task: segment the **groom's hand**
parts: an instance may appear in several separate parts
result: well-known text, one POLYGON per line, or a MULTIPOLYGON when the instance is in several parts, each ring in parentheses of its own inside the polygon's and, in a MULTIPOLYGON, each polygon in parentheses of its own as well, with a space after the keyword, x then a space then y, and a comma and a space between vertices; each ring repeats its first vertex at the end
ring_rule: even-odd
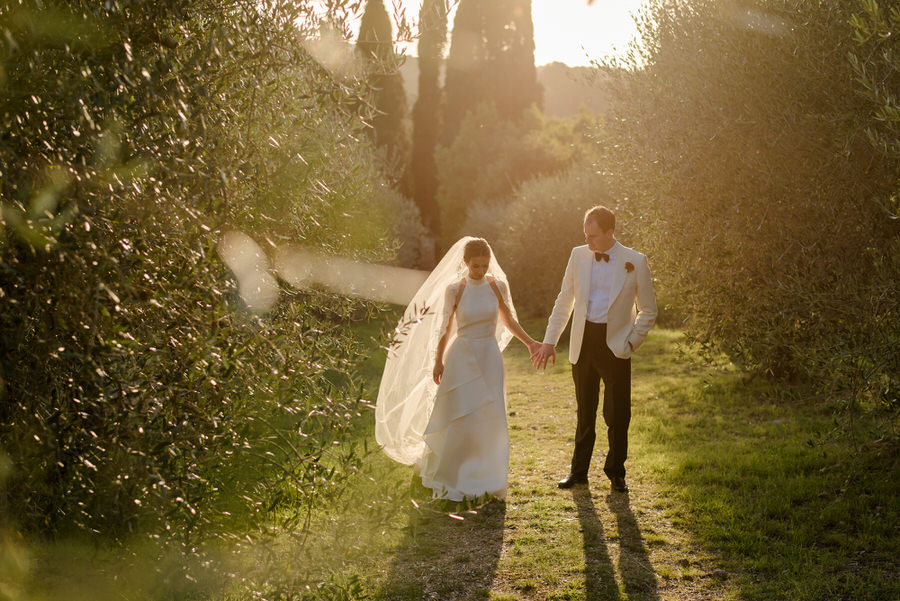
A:
POLYGON ((548 343, 543 343, 538 350, 532 357, 532 363, 536 369, 545 369, 549 358, 555 365, 555 347, 548 343))

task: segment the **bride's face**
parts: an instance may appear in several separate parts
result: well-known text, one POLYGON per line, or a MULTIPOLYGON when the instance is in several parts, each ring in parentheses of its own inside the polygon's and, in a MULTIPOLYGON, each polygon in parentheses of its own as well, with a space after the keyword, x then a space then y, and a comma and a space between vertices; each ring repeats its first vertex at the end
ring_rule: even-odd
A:
POLYGON ((490 256, 481 257, 477 256, 473 257, 466 261, 469 277, 474 280, 481 280, 487 272, 490 261, 490 256))

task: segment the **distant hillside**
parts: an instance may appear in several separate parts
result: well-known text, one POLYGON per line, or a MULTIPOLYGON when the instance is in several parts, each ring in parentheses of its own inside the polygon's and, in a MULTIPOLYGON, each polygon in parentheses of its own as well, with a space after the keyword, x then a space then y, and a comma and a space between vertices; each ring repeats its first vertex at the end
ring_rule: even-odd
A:
MULTIPOLYGON (((610 106, 609 93, 603 82, 597 69, 590 67, 570 67, 562 63, 557 62, 541 66, 537 68, 538 79, 544 89, 544 112, 549 116, 567 117, 576 114, 582 104, 596 114, 605 114, 610 106)), ((418 75, 418 58, 409 56, 401 69, 409 107, 413 106, 417 95, 418 75)))
POLYGON ((609 110, 612 100, 602 71, 593 67, 570 67, 562 63, 556 62, 538 67, 538 79, 544 89, 544 113, 550 116, 566 117, 577 113, 582 105, 597 114, 605 114, 609 110))

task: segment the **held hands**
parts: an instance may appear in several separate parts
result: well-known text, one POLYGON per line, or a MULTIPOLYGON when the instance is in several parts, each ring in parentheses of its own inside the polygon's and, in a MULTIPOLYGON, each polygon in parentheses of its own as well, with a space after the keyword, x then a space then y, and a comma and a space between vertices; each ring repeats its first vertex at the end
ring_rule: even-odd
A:
POLYGON ((536 352, 532 351, 531 357, 532 363, 536 369, 545 369, 548 359, 554 364, 556 355, 554 346, 548 343, 541 344, 537 344, 538 347, 536 352))

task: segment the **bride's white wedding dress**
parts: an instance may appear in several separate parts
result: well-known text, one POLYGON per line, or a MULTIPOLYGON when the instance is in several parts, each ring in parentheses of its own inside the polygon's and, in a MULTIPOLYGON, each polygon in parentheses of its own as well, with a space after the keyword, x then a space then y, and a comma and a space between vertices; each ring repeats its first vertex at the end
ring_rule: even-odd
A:
MULTIPOLYGON (((501 353, 513 336, 500 320, 498 299, 487 279, 475 280, 468 278, 453 320, 449 319, 456 301, 461 280, 468 271, 464 262, 464 247, 472 238, 464 237, 451 247, 414 296, 398 326, 388 352, 375 409, 375 436, 383 451, 395 461, 415 467, 424 484, 432 489, 436 497, 458 500, 490 494, 503 498, 506 492, 509 457, 509 441, 506 418, 504 370, 501 353), (443 377, 439 386, 433 382, 433 370, 439 339, 448 334, 443 377)), ((516 318, 505 275, 492 253, 488 268, 512 317, 516 318)))
MULTIPOLYGON (((486 278, 476 280, 466 277, 467 282, 456 311, 457 337, 446 352, 443 376, 435 397, 433 409, 424 432, 426 449, 418 464, 423 484, 433 490, 435 496, 456 501, 488 494, 505 498, 509 460, 509 440, 506 415, 504 368, 500 349, 495 335, 499 317, 499 300, 486 278)), ((447 323, 461 283, 448 285, 445 295, 443 323, 447 323)), ((506 284, 498 280, 497 285, 506 305, 510 305, 506 284)))

